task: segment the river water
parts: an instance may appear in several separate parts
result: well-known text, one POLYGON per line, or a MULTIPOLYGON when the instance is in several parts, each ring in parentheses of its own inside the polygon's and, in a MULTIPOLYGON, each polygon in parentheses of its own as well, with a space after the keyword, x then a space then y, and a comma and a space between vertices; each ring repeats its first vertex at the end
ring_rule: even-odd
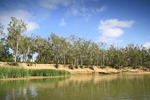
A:
POLYGON ((76 75, 68 77, 62 78, 56 78, 42 79, 22 80, 13 80, 15 81, 9 80, 0 80, 0 100, 150 100, 150 74, 123 74, 119 74, 117 75, 76 75))

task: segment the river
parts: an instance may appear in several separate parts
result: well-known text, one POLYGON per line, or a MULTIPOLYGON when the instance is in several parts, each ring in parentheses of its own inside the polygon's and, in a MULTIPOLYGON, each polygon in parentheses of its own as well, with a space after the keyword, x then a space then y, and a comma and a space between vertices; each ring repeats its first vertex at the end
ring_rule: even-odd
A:
POLYGON ((150 74, 117 74, 115 75, 73 75, 69 77, 61 78, 54 78, 42 79, 22 80, 0 80, 0 100, 150 100, 150 74))

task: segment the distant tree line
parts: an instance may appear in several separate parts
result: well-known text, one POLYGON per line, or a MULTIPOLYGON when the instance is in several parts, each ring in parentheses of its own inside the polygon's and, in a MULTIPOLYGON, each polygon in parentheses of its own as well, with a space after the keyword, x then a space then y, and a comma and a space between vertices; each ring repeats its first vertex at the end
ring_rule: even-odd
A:
POLYGON ((39 36, 32 36, 34 35, 28 36, 24 34, 23 34, 27 29, 27 24, 21 20, 12 17, 10 22, 8 26, 8 34, 4 33, 2 24, 0 24, 0 61, 5 61, 12 62, 10 61, 19 62, 32 62, 33 60, 33 56, 36 52, 37 56, 35 62, 38 63, 51 63, 56 64, 57 68, 59 63, 60 64, 69 65, 73 68, 77 68, 79 67, 83 68, 85 66, 95 66, 95 65, 103 67, 107 66, 111 66, 117 68, 129 66, 135 67, 136 66, 150 66, 150 48, 146 48, 141 45, 142 46, 131 44, 130 44, 125 47, 120 48, 112 45, 108 47, 107 47, 105 43, 97 43, 77 37, 73 35, 72 35, 68 38, 60 37, 53 33, 52 32, 48 38, 43 38, 39 36))

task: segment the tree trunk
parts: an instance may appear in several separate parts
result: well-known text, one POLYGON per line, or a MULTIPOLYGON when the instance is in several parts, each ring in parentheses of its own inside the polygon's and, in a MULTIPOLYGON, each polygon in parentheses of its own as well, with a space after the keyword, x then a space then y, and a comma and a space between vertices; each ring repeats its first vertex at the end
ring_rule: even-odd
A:
POLYGON ((83 66, 83 59, 81 57, 81 66, 83 66))
POLYGON ((14 62, 16 63, 17 62, 18 50, 18 41, 17 41, 15 54, 14 62))
POLYGON ((64 67, 66 63, 66 58, 64 54, 64 67))

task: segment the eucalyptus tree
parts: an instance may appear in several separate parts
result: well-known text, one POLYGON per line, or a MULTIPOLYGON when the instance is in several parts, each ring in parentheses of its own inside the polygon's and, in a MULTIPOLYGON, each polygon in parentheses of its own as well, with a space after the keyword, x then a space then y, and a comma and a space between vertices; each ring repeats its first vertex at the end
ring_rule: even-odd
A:
POLYGON ((1 48, 0 49, 2 49, 2 45, 4 45, 4 41, 6 41, 5 37, 5 33, 3 32, 4 28, 2 24, 0 22, 0 42, 1 48))
POLYGON ((3 43, 3 36, 2 38, 3 34, 3 27, 1 23, 0 24, 0 61, 2 61, 3 57, 3 52, 5 51, 3 43))
POLYGON ((99 47, 97 43, 92 42, 90 45, 89 52, 89 57, 87 57, 91 59, 89 59, 90 61, 90 63, 87 63, 92 66, 97 64, 97 63, 99 60, 100 53, 99 52, 99 47))
POLYGON ((115 46, 111 45, 108 50, 108 63, 107 61, 108 65, 115 67, 116 63, 117 65, 117 60, 119 59, 117 53, 117 48, 115 46))
POLYGON ((71 37, 76 37, 72 35, 68 38, 67 43, 68 41, 67 54, 67 59, 68 65, 69 63, 71 67, 72 66, 73 69, 74 65, 73 67, 74 63, 74 45, 71 39, 73 38, 71 37))
POLYGON ((144 62, 147 63, 150 67, 150 48, 146 48, 141 45, 142 46, 137 45, 134 47, 135 53, 135 63, 134 61, 135 65, 135 66, 139 66, 144 65, 144 62), (148 64, 148 63, 149 63, 149 64, 148 64))
POLYGON ((136 54, 137 50, 136 52, 137 48, 133 45, 135 44, 130 44, 125 47, 127 48, 125 48, 127 53, 126 54, 126 58, 127 66, 136 66, 137 58, 136 59, 136 54))
POLYGON ((16 62, 18 57, 18 53, 20 41, 22 35, 27 29, 27 24, 25 22, 14 17, 11 17, 11 20, 9 24, 8 25, 8 43, 9 43, 11 48, 13 51, 14 58, 14 62, 16 62))
POLYGON ((83 41, 84 41, 82 38, 77 38, 77 40, 74 41, 74 45, 73 46, 75 47, 74 55, 75 54, 75 65, 77 69, 79 64, 82 66, 83 65, 83 57, 84 57, 84 52, 87 52, 83 50, 84 49, 83 46, 84 44, 83 44, 83 41), (84 52, 83 52, 84 51, 84 52))
POLYGON ((1 23, 0 24, 0 61, 2 58, 2 54, 4 50, 4 49, 3 40, 4 42, 3 33, 4 33, 3 30, 4 29, 1 23))
POLYGON ((124 63, 125 57, 121 48, 118 48, 117 47, 115 56, 114 61, 114 67, 119 68, 123 67, 124 65, 124 63))
POLYGON ((126 50, 124 48, 120 48, 118 52, 119 54, 119 68, 127 66, 126 61, 127 60, 126 57, 126 50))
POLYGON ((36 53, 37 49, 36 51, 36 46, 35 39, 36 41, 35 35, 34 37, 32 33, 30 37, 28 37, 30 42, 28 43, 30 43, 29 46, 28 61, 32 61, 30 60, 34 61, 33 58, 34 60, 33 55, 36 53))
POLYGON ((39 36, 37 36, 35 40, 36 50, 36 51, 38 55, 36 59, 37 62, 40 63, 48 63, 49 61, 49 43, 47 39, 43 38, 42 38, 39 36))
POLYGON ((4 26, 0 23, 0 37, 1 39, 3 34, 4 36, 4 32, 3 29, 4 31, 4 26))
POLYGON ((58 66, 58 64, 61 63, 61 58, 62 58, 64 53, 65 53, 64 49, 65 47, 63 47, 63 43, 64 45, 65 46, 65 39, 64 38, 60 38, 60 37, 53 33, 51 33, 50 37, 49 35, 49 39, 51 42, 51 48, 53 56, 52 54, 53 58, 54 56, 54 61, 56 65, 57 68, 58 66))
POLYGON ((1 38, 0 41, 0 61, 8 61, 12 62, 13 61, 12 57, 13 59, 12 55, 9 50, 9 46, 7 42, 6 38, 1 38))
POLYGON ((82 39, 77 37, 73 35, 72 34, 69 38, 70 40, 71 46, 72 44, 70 51, 71 49, 71 54, 72 64, 75 65, 76 68, 78 68, 79 60, 79 58, 81 54, 81 43, 82 39))
POLYGON ((80 60, 80 64, 82 68, 84 63, 85 64, 88 65, 89 61, 89 52, 91 41, 90 40, 86 40, 82 39, 80 45, 79 44, 80 48, 79 46, 80 52, 80 56, 79 54, 80 60))
POLYGON ((106 59, 107 55, 106 53, 107 53, 105 49, 106 47, 106 43, 102 42, 98 42, 97 44, 99 48, 99 50, 97 50, 97 54, 99 55, 97 64, 101 66, 102 67, 103 67, 107 64, 104 63, 106 63, 106 59))
POLYGON ((141 51, 142 47, 143 46, 136 45, 134 49, 135 49, 135 65, 133 66, 141 66, 142 62, 142 57, 143 53, 142 55, 142 49, 141 51))
POLYGON ((31 37, 27 36, 21 36, 19 48, 19 52, 22 56, 23 63, 24 62, 31 61, 34 53, 35 53, 35 39, 31 37))
POLYGON ((66 61, 68 62, 66 63, 69 63, 69 61, 67 61, 67 58, 70 59, 68 58, 69 56, 68 52, 69 54, 69 49, 71 46, 69 42, 68 42, 66 38, 61 38, 61 50, 63 61, 62 61, 65 67, 66 61))
POLYGON ((73 65, 75 64, 76 54, 77 49, 76 51, 77 48, 74 44, 74 43, 77 39, 78 38, 74 35, 72 35, 69 37, 69 41, 71 45, 69 49, 68 55, 69 53, 69 59, 70 57, 69 61, 71 65, 70 65, 72 68, 73 70, 74 66, 73 65))
POLYGON ((9 46, 7 42, 7 37, 5 33, 4 32, 4 27, 0 22, 0 61, 12 61, 12 55, 9 50, 9 46))
POLYGON ((150 67, 150 48, 145 48, 145 50, 143 50, 145 55, 145 59, 143 61, 143 65, 146 66, 150 67))

